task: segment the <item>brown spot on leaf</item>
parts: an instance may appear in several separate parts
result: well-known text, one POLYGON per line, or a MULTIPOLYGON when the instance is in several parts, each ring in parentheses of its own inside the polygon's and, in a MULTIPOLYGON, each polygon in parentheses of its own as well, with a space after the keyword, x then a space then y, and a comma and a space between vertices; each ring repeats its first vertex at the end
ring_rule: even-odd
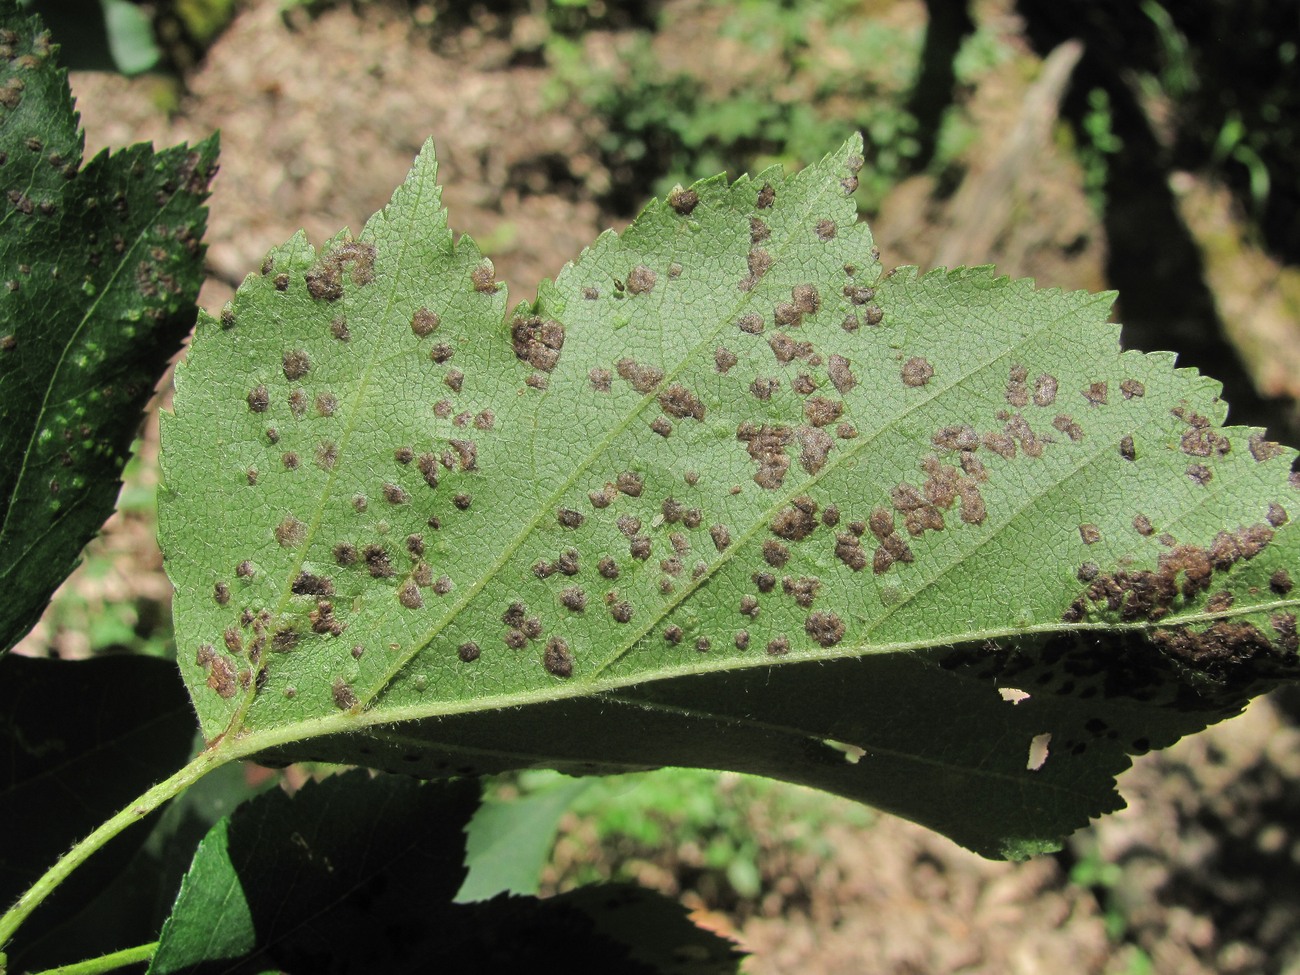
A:
POLYGON ((1058 390, 1058 380, 1050 374, 1042 374, 1036 378, 1033 399, 1036 406, 1044 407, 1052 405, 1055 401, 1058 390))
POLYGON ((787 576, 782 579, 783 592, 787 595, 792 596, 797 605, 803 608, 810 608, 813 604, 820 587, 820 582, 817 578, 803 577, 796 579, 787 576))
POLYGON ((813 348, 811 342, 798 342, 782 332, 778 332, 769 337, 768 342, 778 363, 787 364, 797 358, 804 358, 812 354, 813 348))
POLYGON ((780 425, 772 426, 764 425, 756 427, 751 423, 742 423, 737 432, 737 439, 745 442, 747 451, 758 466, 758 471, 754 476, 754 481, 765 489, 774 490, 780 488, 791 461, 783 450, 795 437, 790 428, 780 425))
POLYGON ((1153 535, 1155 530, 1150 520, 1146 515, 1139 513, 1133 519, 1132 523, 1133 527, 1137 533, 1145 537, 1153 535))
POLYGON ((574 659, 566 640, 557 636, 553 636, 548 639, 543 655, 543 665, 546 670, 553 675, 562 678, 567 678, 572 675, 574 667, 574 659))
POLYGON ((250 411, 256 413, 261 413, 266 412, 269 407, 269 393, 265 386, 259 385, 251 390, 248 394, 247 399, 248 406, 250 411))
MULTIPOLYGON (((543 319, 537 316, 515 318, 512 324, 512 340, 514 352, 519 359, 538 369, 549 372, 554 369, 559 360, 566 336, 564 327, 556 321, 543 319)), ((593 369, 589 375, 595 388, 601 391, 608 391, 609 374, 607 370, 593 369), (602 378, 604 383, 603 390, 598 383, 602 378)))
POLYGON ((302 544, 306 540, 307 525, 288 514, 275 528, 274 533, 278 543, 284 548, 294 548, 302 544))
POLYGON ((1134 438, 1130 435, 1126 435, 1120 439, 1119 448, 1120 457, 1128 461, 1135 461, 1135 449, 1134 438))
POLYGON ((398 594, 398 600, 403 607, 413 610, 423 608, 423 598, 418 586, 413 580, 408 580, 399 587, 398 594))
POLYGON ((335 707, 344 711, 353 709, 359 704, 359 700, 350 685, 342 678, 336 678, 332 685, 332 696, 335 707))
POLYGON ((715 371, 721 374, 725 374, 737 364, 738 360, 735 354, 722 347, 718 347, 715 351, 715 371))
POLYGON ((640 364, 629 358, 619 359, 616 365, 617 374, 630 384, 635 391, 644 394, 652 392, 657 388, 664 378, 663 370, 656 367, 640 364))
POLYGON ((809 315, 814 314, 820 309, 820 296, 816 287, 811 282, 794 286, 791 292, 793 305, 796 311, 802 315, 809 315))
POLYGON ((804 415, 806 420, 815 427, 823 427, 839 420, 843 412, 843 402, 819 396, 813 396, 804 405, 804 415))
POLYGON ((763 542, 762 549, 764 561, 775 568, 781 568, 787 563, 790 554, 788 548, 779 542, 770 539, 763 542))
POLYGON ((1282 568, 1277 570, 1270 576, 1269 585, 1271 591, 1275 594, 1280 596, 1284 596, 1290 593, 1293 588, 1293 581, 1287 569, 1282 568))
POLYGON ((1283 449, 1280 444, 1267 440, 1263 433, 1252 433, 1248 440, 1249 448, 1253 458, 1258 462, 1263 462, 1283 454, 1283 449))
POLYGON ((688 389, 680 383, 672 383, 660 394, 658 399, 661 406, 668 415, 677 418, 693 418, 697 420, 703 420, 705 413, 704 404, 688 389))
POLYGON ((426 307, 421 306, 413 315, 411 321, 412 332, 418 337, 422 338, 426 337, 438 329, 440 325, 440 316, 426 307))
POLYGON ((831 354, 828 363, 828 373, 833 386, 841 395, 845 395, 855 386, 857 381, 850 367, 850 361, 845 357, 835 354, 831 354))
POLYGON ((475 291, 484 294, 495 294, 500 288, 495 280, 495 268, 491 260, 485 258, 471 273, 471 282, 475 291))
POLYGON ((842 640, 845 632, 845 625, 836 613, 825 611, 818 611, 810 614, 805 623, 805 631, 807 635, 822 647, 828 648, 837 644, 842 640))
POLYGON ((1103 381, 1101 382, 1094 382, 1080 392, 1090 405, 1095 406, 1107 405, 1108 399, 1108 383, 1103 381))
POLYGON ((237 693, 235 666, 226 657, 214 654, 211 658, 207 686, 224 699, 231 699, 237 693))
POLYGON ((1275 528, 1280 527, 1288 522, 1289 518, 1287 511, 1281 505, 1274 502, 1269 504, 1267 510, 1266 520, 1275 528))
POLYGON ((329 578, 316 575, 304 571, 299 573, 292 583, 291 590, 295 595, 308 596, 329 597, 334 595, 334 585, 329 578))
POLYGON ((823 468, 833 444, 832 438, 823 431, 815 427, 801 426, 795 432, 801 446, 799 458, 801 466, 810 474, 818 474, 823 468))
POLYGON ((387 578, 394 576, 394 569, 389 555, 382 545, 372 544, 364 548, 362 555, 371 576, 375 578, 387 578))
POLYGON ((903 385, 914 388, 926 385, 934 375, 934 370, 931 364, 924 357, 912 357, 905 362, 901 370, 903 385))
POLYGON ((769 641, 766 647, 767 654, 771 656, 782 656, 788 654, 790 647, 788 638, 783 635, 775 638, 769 641))
POLYGON ((820 241, 827 242, 835 238, 837 233, 837 229, 835 221, 828 219, 823 219, 818 221, 814 230, 815 234, 820 241))
POLYGON ((310 370, 311 365, 308 353, 303 349, 287 350, 282 357, 282 370, 286 379, 292 381, 296 380, 307 374, 310 370))
POLYGON ((818 509, 817 504, 807 497, 795 498, 790 506, 779 511, 773 520, 770 530, 779 537, 794 542, 801 541, 811 535, 817 526, 816 514, 818 509))
POLYGON ((632 295, 648 294, 652 292, 657 282, 657 274, 646 265, 637 265, 629 272, 625 286, 628 293, 632 295))
POLYGON ((1068 415, 1058 415, 1053 421, 1053 427, 1059 431, 1067 435, 1072 442, 1077 442, 1083 439, 1084 433, 1080 425, 1073 421, 1072 417, 1068 415))
POLYGON ((1129 400, 1135 398, 1142 398, 1145 394, 1145 387, 1141 382, 1131 378, 1121 381, 1121 392, 1125 400, 1129 400))
POLYGON ((1078 525, 1078 531, 1083 542, 1088 545, 1094 544, 1101 539, 1101 534, 1096 525, 1089 523, 1078 525))
POLYGON ((1213 474, 1211 470, 1206 466, 1201 464, 1192 464, 1187 467, 1186 472, 1187 476, 1194 483, 1201 486, 1208 484, 1212 480, 1213 474))
POLYGON ((667 203, 674 211, 683 216, 689 216, 699 204, 700 200, 697 192, 692 189, 683 188, 679 184, 668 193, 667 203))

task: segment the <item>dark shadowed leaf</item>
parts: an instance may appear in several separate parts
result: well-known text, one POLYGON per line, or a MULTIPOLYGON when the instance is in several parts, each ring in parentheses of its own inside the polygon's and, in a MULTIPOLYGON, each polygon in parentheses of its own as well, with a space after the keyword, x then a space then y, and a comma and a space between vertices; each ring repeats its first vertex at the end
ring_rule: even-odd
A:
POLYGON ((271 969, 298 972, 504 972, 561 963, 578 971, 717 973, 734 971, 738 958, 729 943, 691 926, 680 907, 647 890, 599 888, 550 900, 505 897, 475 905, 454 904, 451 899, 465 876, 463 828, 477 805, 478 785, 474 781, 422 784, 409 779, 351 773, 306 786, 294 799, 276 791, 249 802, 215 827, 199 847, 149 972, 259 972, 271 969))
POLYGON ((154 386, 194 319, 201 280, 207 187, 215 169, 216 137, 193 148, 178 146, 156 153, 146 144, 99 156, 82 168, 82 139, 64 71, 56 65, 56 50, 37 18, 17 15, 10 0, 0 3, 0 294, 0 498, 0 653, 9 648, 35 623, 54 589, 73 570, 79 553, 114 508, 124 462, 154 386))
POLYGON ((682 764, 754 772, 830 789, 925 823, 990 856, 1038 852, 1119 802, 1113 782, 1130 758, 1236 712, 1247 698, 1296 670, 1296 486, 1287 480, 1293 453, 1244 428, 1227 428, 1218 383, 1174 366, 1173 355, 1120 351, 1110 296, 1043 290, 978 269, 885 272, 850 196, 863 162, 857 139, 801 173, 708 180, 653 203, 623 235, 605 234, 514 315, 472 240, 452 240, 428 147, 390 203, 356 238, 344 233, 316 251, 299 235, 247 279, 221 321, 203 319, 164 426, 162 533, 173 581, 180 662, 207 738, 239 732, 238 752, 344 761, 432 776, 543 766, 579 773, 682 764))
MULTIPOLYGON (((35 659, 12 655, 0 660, 0 774, 0 900, 9 905, 69 847, 147 788, 184 764, 192 741, 192 709, 170 661, 141 657, 108 657, 78 662, 35 659)), ((120 836, 59 888, 32 919, 32 938, 78 911, 122 871, 148 837, 147 830, 134 830, 120 836)), ((13 957, 17 971, 26 967, 23 955, 13 957)), ((108 945, 104 950, 130 946, 129 942, 108 945)))

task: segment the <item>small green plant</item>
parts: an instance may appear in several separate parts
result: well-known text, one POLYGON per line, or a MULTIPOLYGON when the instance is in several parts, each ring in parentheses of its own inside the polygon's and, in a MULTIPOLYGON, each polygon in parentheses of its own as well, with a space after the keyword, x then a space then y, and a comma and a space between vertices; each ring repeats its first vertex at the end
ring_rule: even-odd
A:
MULTIPOLYGON (((137 654, 83 663, 0 659, 4 745, 5 894, 17 899, 0 923, 13 971, 70 962, 82 973, 147 962, 149 971, 381 970, 434 950, 450 969, 510 945, 512 965, 561 956, 578 968, 710 972, 736 969, 730 945, 687 924, 679 907, 635 888, 583 888, 549 900, 489 895, 531 883, 499 851, 520 817, 480 829, 470 860, 496 857, 503 874, 467 889, 465 828, 480 807, 477 776, 511 769, 616 774, 674 764, 779 777, 900 813, 991 857, 1030 857, 1119 803, 1113 779, 1137 755, 1237 713, 1248 699, 1296 676, 1295 452, 1225 421, 1218 385, 1160 355, 1120 350, 1107 296, 1036 289, 980 269, 886 271, 853 199, 866 163, 860 136, 801 171, 706 179, 655 199, 623 234, 608 233, 513 311, 488 257, 448 228, 430 144, 388 204, 356 236, 345 231, 317 250, 300 235, 272 251, 217 318, 202 315, 163 430, 160 532, 173 585, 177 665, 137 654), (186 864, 178 890, 155 875, 152 904, 94 899, 138 854, 144 830, 127 830, 242 759, 343 763, 405 776, 355 771, 241 802, 229 816, 191 806, 198 829, 167 834, 159 859, 186 864), (90 930, 95 911, 126 912, 107 932, 90 930), (187 762, 196 711, 201 742, 187 762)), ((142 399, 194 313, 203 207, 216 145, 104 155, 82 168, 70 96, 39 23, 0 7, 0 172, 9 186, 1 246, 0 402, 5 407, 4 646, 25 632, 111 504, 142 399)), ((555 784, 531 847, 583 787, 555 784)), ((717 862, 743 863, 749 851, 731 846, 717 862)))

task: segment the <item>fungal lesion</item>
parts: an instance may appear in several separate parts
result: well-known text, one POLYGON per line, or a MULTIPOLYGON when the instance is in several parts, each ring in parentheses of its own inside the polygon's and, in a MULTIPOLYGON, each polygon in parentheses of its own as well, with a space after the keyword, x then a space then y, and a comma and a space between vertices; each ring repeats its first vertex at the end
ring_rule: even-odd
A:
POLYGON ((354 286, 361 287, 374 281, 374 266, 377 255, 376 246, 366 242, 348 240, 342 242, 324 254, 312 268, 305 273, 304 278, 308 293, 313 299, 334 302, 344 295, 344 275, 351 266, 350 280, 354 286))

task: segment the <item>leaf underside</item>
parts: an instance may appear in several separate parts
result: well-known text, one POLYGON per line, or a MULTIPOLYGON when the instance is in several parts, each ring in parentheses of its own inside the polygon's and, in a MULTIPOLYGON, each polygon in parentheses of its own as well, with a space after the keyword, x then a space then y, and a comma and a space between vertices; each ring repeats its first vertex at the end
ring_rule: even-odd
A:
POLYGON ((195 301, 201 282, 207 184, 215 171, 216 137, 191 149, 183 145, 157 152, 141 144, 111 156, 103 152, 82 169, 83 141, 64 71, 55 64, 55 49, 36 17, 18 16, 10 0, 0 3, 0 406, 4 420, 0 427, 0 592, 0 653, 16 643, 38 619, 53 591, 74 568, 80 551, 112 512, 120 486, 120 475, 154 385, 195 319, 195 301))
POLYGON ((1238 710, 1249 697, 1293 673, 1295 657, 1291 452, 1225 421, 1218 385, 1162 355, 1120 351, 1108 296, 1042 290, 977 269, 885 272, 851 198, 863 160, 857 139, 800 173, 708 180, 654 202, 623 235, 606 233, 514 315, 475 244, 448 231, 428 146, 401 189, 355 240, 344 233, 316 251, 300 236, 272 252, 218 320, 202 319, 164 429, 161 531, 173 582, 180 663, 207 738, 236 733, 270 760, 322 758, 435 776, 544 765, 581 773, 677 764, 757 772, 838 792, 922 822, 991 857, 1033 854, 1119 803, 1113 780, 1134 753, 1162 746, 1238 710))

